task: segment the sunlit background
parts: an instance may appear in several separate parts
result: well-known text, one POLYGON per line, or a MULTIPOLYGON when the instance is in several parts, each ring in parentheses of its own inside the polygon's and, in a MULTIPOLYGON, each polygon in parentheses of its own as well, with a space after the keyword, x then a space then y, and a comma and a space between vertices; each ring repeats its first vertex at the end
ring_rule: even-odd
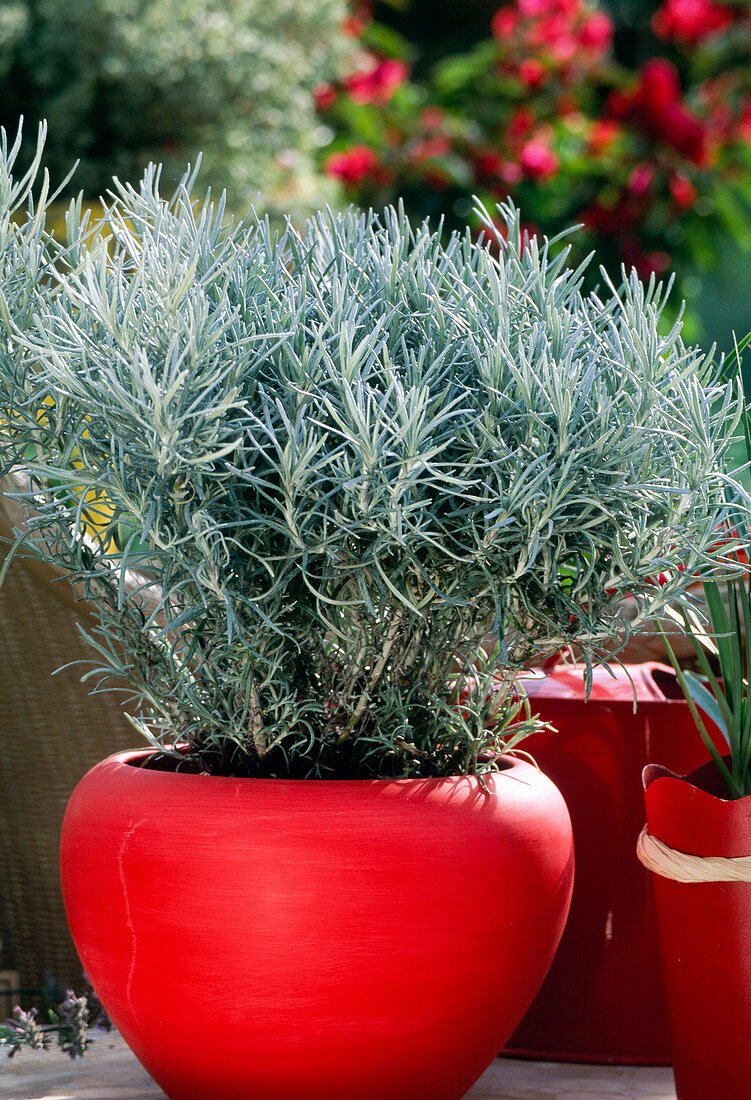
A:
POLYGON ((39 119, 49 120, 47 164, 58 183, 79 160, 69 193, 81 188, 90 201, 105 193, 112 174, 136 180, 149 160, 164 162, 165 186, 203 151, 202 183, 228 191, 231 208, 242 213, 253 201, 274 217, 289 213, 298 220, 322 203, 382 206, 402 198, 411 219, 443 218, 447 230, 476 224, 474 196, 490 208, 510 196, 520 207, 530 233, 555 234, 577 223, 584 227, 573 239, 574 256, 596 252, 589 283, 601 282, 600 263, 617 279, 622 263, 644 277, 676 275, 673 312, 687 300, 687 336, 725 348, 751 327, 751 6, 744 0, 513 0, 500 6, 490 0, 392 0, 350 5, 337 0, 31 0, 6 0, 0 7, 0 122, 14 132, 23 114, 30 144, 39 119))

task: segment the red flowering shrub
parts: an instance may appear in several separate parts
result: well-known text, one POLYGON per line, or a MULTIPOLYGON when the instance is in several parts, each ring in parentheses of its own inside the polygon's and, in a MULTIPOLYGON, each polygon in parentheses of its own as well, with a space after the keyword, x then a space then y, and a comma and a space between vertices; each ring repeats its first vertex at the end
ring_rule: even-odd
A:
POLYGON ((560 160, 541 136, 530 140, 522 147, 519 157, 519 166, 523 174, 534 180, 540 180, 555 175, 560 165, 560 160))
POLYGON ((672 63, 662 58, 654 58, 644 64, 632 91, 615 93, 609 99, 609 110, 615 118, 629 123, 632 129, 641 130, 654 142, 668 145, 694 165, 701 167, 707 164, 710 154, 708 145, 710 134, 708 127, 685 104, 678 71, 672 63))
POLYGON ((357 145, 351 147, 344 151, 331 154, 327 159, 324 166, 327 174, 339 178, 345 186, 353 187, 361 183, 368 178, 374 178, 378 165, 378 160, 374 151, 367 146, 357 145))
POLYGON ((709 0, 666 0, 652 18, 652 28, 658 37, 673 40, 682 45, 695 46, 723 33, 731 27, 735 20, 737 13, 730 5, 709 0))
POLYGON ((506 0, 490 19, 487 36, 466 53, 444 58, 429 70, 410 75, 416 52, 390 28, 386 31, 362 8, 352 15, 362 47, 354 71, 316 93, 321 116, 335 136, 324 154, 325 170, 345 181, 352 199, 379 206, 401 197, 414 220, 441 215, 448 229, 467 221, 475 194, 488 206, 510 195, 530 221, 549 236, 576 222, 585 225, 576 247, 597 249, 599 259, 617 275, 621 262, 636 268, 643 277, 677 268, 693 277, 700 266, 711 267, 719 233, 751 239, 751 16, 747 3, 715 0, 664 0, 658 5, 626 5, 642 56, 648 43, 652 53, 637 65, 617 53, 622 47, 610 9, 598 0, 506 0))
POLYGON ((354 103, 383 105, 391 99, 397 89, 404 81, 408 74, 408 67, 400 60, 388 58, 380 58, 368 55, 368 68, 357 70, 345 78, 341 83, 344 89, 354 103))

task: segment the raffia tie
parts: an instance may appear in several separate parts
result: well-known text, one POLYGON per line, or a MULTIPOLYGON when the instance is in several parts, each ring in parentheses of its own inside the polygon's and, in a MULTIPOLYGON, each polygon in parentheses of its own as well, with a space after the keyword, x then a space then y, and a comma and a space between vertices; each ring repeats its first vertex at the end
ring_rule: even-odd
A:
POLYGON ((646 824, 639 835, 636 849, 638 858, 647 869, 662 876, 676 881, 689 883, 730 881, 751 883, 751 855, 738 857, 702 857, 685 853, 670 847, 648 833, 646 824))

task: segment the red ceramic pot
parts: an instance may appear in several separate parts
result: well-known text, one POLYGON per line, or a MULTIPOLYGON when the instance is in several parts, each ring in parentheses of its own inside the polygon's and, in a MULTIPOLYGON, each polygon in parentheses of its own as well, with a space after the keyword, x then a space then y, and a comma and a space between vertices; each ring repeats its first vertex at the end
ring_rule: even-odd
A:
POLYGON ((553 784, 526 761, 504 758, 503 770, 488 777, 486 792, 476 778, 390 781, 301 781, 230 779, 141 768, 149 752, 114 755, 87 774, 72 796, 64 823, 61 860, 66 912, 87 973, 119 1031, 171 1100, 432 1100, 460 1098, 496 1055, 533 998, 553 957, 568 911, 573 873, 572 831, 565 804, 553 784))
POLYGON ((645 764, 659 760, 679 772, 690 771, 708 759, 672 670, 655 662, 612 669, 596 668, 590 699, 585 702, 583 666, 559 665, 551 673, 524 680, 533 710, 556 729, 535 735, 522 743, 562 792, 571 813, 576 849, 576 879, 569 918, 557 955, 537 998, 512 1038, 507 1052, 527 1057, 623 1064, 669 1064, 671 1059, 669 1028, 662 984, 659 945, 650 876, 634 857, 636 840, 644 821, 640 776, 645 764), (639 707, 634 711, 634 689, 639 707))
MULTIPOLYGON (((658 916, 664 976, 673 1041, 673 1061, 677 1096, 682 1100, 747 1100, 751 1094, 751 882, 679 882, 655 873, 652 877, 658 916)), ((738 857, 751 855, 751 795, 738 800, 726 800, 720 778, 712 763, 682 778, 661 767, 646 767, 643 778, 648 832, 671 848, 698 856, 738 857)))

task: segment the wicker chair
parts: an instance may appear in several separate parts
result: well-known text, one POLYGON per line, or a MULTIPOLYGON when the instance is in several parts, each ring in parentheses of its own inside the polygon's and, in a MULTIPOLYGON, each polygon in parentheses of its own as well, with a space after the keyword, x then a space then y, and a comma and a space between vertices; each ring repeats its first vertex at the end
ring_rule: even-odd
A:
MULTIPOLYGON (((81 986, 82 968, 67 927, 60 889, 58 844, 64 809, 73 787, 92 765, 111 753, 138 743, 138 736, 125 718, 120 691, 91 695, 92 685, 80 682, 83 664, 53 672, 75 660, 91 660, 92 654, 77 629, 76 622, 88 630, 95 624, 91 609, 76 597, 68 580, 40 561, 18 555, 11 565, 0 593, 0 810, 0 936, 4 946, 4 965, 19 972, 22 987, 33 989, 49 988, 51 975, 62 989, 81 986)), ((7 539, 22 521, 22 514, 10 499, 0 499, 0 535, 7 539)), ((0 562, 8 554, 7 542, 0 543, 0 562)))

